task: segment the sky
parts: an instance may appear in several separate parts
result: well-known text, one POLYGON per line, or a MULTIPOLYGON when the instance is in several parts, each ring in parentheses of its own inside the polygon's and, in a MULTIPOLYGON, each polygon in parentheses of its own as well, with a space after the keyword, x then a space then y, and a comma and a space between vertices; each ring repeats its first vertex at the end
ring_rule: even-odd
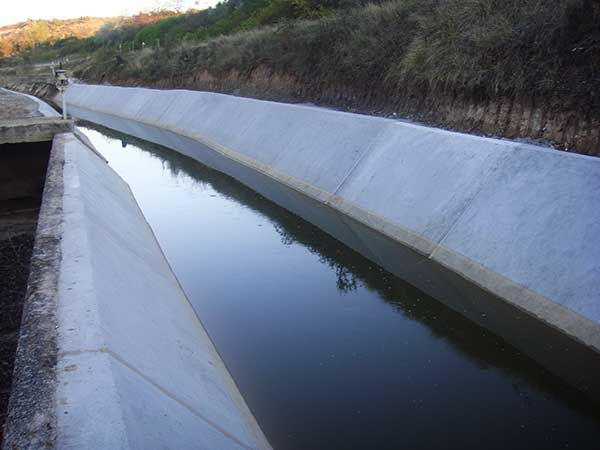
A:
POLYGON ((96 16, 107 17, 123 15, 132 15, 141 11, 148 11, 165 7, 172 10, 176 5, 180 5, 182 10, 192 8, 203 9, 216 4, 218 0, 2 0, 2 12, 0 16, 0 26, 21 22, 30 19, 74 18, 84 16, 96 16))

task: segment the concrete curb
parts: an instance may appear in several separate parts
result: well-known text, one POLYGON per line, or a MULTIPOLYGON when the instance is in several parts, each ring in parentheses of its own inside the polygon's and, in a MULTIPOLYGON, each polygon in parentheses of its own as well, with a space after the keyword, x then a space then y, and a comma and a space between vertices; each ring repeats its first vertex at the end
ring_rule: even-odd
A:
POLYGON ((599 368, 600 338, 600 159, 565 153, 521 143, 477 137, 382 119, 304 106, 280 104, 200 92, 78 85, 70 87, 67 100, 75 115, 175 149, 233 177, 327 231, 356 250, 502 336, 547 367, 596 398, 600 398, 599 384, 590 374, 599 368), (472 296, 457 302, 448 300, 446 290, 461 283, 455 276, 480 288, 472 296), (435 264, 441 279, 429 279, 411 262, 421 257, 435 264), (532 332, 521 329, 525 316, 549 330, 532 332), (405 260, 397 256, 408 251, 416 254, 405 260), (490 319, 502 309, 502 319, 490 319), (575 365, 566 369, 567 359, 575 365))

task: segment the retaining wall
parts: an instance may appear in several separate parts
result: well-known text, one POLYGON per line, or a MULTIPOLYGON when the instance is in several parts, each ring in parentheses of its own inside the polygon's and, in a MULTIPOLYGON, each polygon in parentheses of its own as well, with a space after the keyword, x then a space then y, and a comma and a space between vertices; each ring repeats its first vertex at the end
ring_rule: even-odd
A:
POLYGON ((524 143, 473 136, 396 121, 306 106, 277 103, 203 92, 83 85, 72 85, 66 97, 73 114, 178 150, 234 177, 283 206, 324 229, 359 252, 500 335, 578 387, 600 399, 600 388, 592 373, 599 369, 600 335, 600 159, 561 152, 524 143))
POLYGON ((78 133, 62 133, 54 137, 42 203, 16 361, 14 381, 3 448, 7 450, 48 448, 71 449, 188 449, 270 449, 269 445, 182 290, 128 186, 78 133))

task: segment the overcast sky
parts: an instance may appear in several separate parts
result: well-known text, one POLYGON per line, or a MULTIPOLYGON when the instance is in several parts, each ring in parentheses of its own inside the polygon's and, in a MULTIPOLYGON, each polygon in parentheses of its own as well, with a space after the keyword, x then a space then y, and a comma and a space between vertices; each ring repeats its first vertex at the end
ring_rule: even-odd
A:
POLYGON ((107 16, 132 15, 143 10, 148 11, 162 6, 171 7, 178 4, 184 9, 193 8, 202 9, 216 4, 219 0, 3 0, 2 11, 0 15, 0 26, 24 21, 30 19, 74 18, 84 16, 107 16))

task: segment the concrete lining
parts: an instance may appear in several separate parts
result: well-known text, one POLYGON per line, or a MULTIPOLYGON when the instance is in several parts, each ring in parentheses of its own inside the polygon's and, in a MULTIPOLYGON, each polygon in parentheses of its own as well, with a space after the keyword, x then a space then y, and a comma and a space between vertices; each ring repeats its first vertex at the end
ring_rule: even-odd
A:
POLYGON ((54 136, 32 261, 32 266, 17 353, 14 379, 3 449, 76 448, 146 449, 159 448, 237 449, 267 449, 271 448, 180 286, 127 185, 86 142, 85 138, 72 133, 61 133, 54 136))
POLYGON ((376 118, 298 105, 288 105, 202 92, 73 85, 66 98, 75 115, 172 148, 224 172, 317 225, 371 259, 445 302, 454 281, 447 281, 456 274, 508 306, 516 327, 524 314, 569 339, 551 358, 544 342, 533 343, 528 334, 478 318, 505 307, 474 295, 459 304, 447 301, 454 309, 490 328, 552 370, 599 399, 600 389, 590 372, 598 366, 600 347, 600 195, 600 159, 565 153, 521 143, 460 134, 387 119, 376 118), (432 280, 415 263, 399 264, 401 250, 396 243, 434 263, 445 273, 432 280), (576 365, 577 371, 563 368, 571 344, 582 345, 585 363, 576 365))
POLYGON ((55 144, 65 148, 65 187, 61 274, 59 286, 60 299, 58 308, 59 352, 57 377, 58 427, 63 433, 58 436, 58 448, 76 447, 87 448, 98 447, 97 438, 104 436, 98 430, 111 423, 110 441, 99 446, 106 448, 147 448, 150 442, 158 448, 258 448, 252 416, 243 417, 232 395, 227 373, 217 353, 170 269, 152 233, 127 186, 109 167, 72 136, 59 135, 55 144), (157 403, 148 401, 148 408, 133 408, 132 401, 142 401, 148 397, 166 398, 157 403), (97 409, 91 411, 83 400, 87 397, 97 398, 97 409), (180 434, 175 433, 181 422, 193 425, 180 434), (88 376, 89 368, 108 376, 88 376), (176 435, 182 445, 174 445, 176 435))

